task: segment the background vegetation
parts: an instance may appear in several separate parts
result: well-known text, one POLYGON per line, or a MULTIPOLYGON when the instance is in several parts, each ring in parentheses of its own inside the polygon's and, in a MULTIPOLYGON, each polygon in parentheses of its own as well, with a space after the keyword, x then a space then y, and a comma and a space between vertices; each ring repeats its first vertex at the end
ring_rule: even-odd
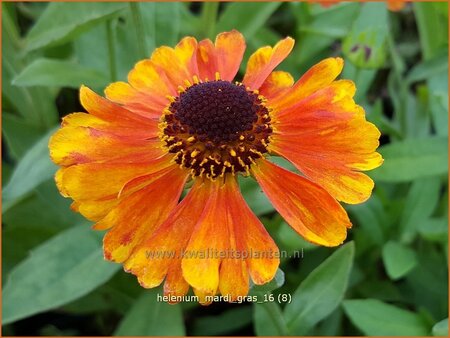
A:
POLYGON ((2 138, 3 226, 2 231, 3 335, 328 335, 447 335, 448 291, 448 165, 448 12, 447 3, 411 3, 399 12, 389 12, 384 3, 341 3, 329 7, 308 3, 134 3, 58 3, 2 3, 2 138), (82 110, 78 101, 78 88, 83 83, 99 92, 114 79, 123 80, 136 61, 149 55, 155 47, 163 44, 173 46, 182 36, 193 35, 200 39, 234 28, 240 30, 249 42, 246 57, 258 47, 273 43, 288 34, 297 40, 295 50, 281 68, 290 72, 297 78, 309 67, 323 58, 338 55, 346 60, 343 77, 354 80, 358 88, 356 100, 365 107, 368 119, 376 124, 383 133, 381 150, 386 164, 369 174, 377 181, 372 199, 361 205, 346 207, 354 224, 346 244, 338 249, 321 248, 305 243, 282 220, 251 179, 243 180, 242 191, 253 210, 263 221, 282 250, 305 250, 303 259, 285 259, 275 281, 251 292, 260 296, 273 294, 274 302, 233 304, 217 303, 207 307, 188 302, 172 306, 154 300, 159 290, 145 290, 118 265, 102 261, 101 234, 91 230, 87 221, 69 209, 70 202, 59 195, 52 179, 56 168, 49 160, 47 142, 63 115, 82 110), (285 303, 284 294, 292 294, 291 303, 285 303))

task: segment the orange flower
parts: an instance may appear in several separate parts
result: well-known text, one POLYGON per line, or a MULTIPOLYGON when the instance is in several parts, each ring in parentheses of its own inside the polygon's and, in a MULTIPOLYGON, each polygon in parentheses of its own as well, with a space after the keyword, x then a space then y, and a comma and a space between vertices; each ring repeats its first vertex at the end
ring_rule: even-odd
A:
POLYGON ((105 99, 84 86, 80 90, 80 101, 89 114, 75 113, 64 117, 61 128, 49 141, 51 157, 61 168, 55 176, 61 194, 74 199, 72 208, 95 222, 94 229, 109 230, 104 237, 104 254, 106 259, 123 264, 126 270, 136 275, 142 286, 152 288, 163 283, 166 296, 183 296, 192 287, 202 303, 211 302, 206 298, 219 292, 233 300, 248 294, 250 277, 255 284, 265 284, 273 278, 279 265, 278 248, 256 216, 251 211, 239 191, 236 175, 253 176, 278 211, 297 232, 310 242, 326 246, 336 246, 342 243, 351 224, 345 211, 338 202, 361 203, 370 197, 374 182, 361 172, 381 166, 382 158, 376 151, 380 134, 376 127, 365 120, 364 109, 354 103, 355 84, 347 80, 335 80, 343 68, 343 59, 329 58, 315 65, 295 83, 290 73, 274 70, 292 50, 295 41, 288 37, 273 46, 260 48, 250 57, 242 83, 233 81, 238 71, 246 46, 243 36, 236 30, 219 34, 214 42, 186 37, 174 48, 164 46, 156 49, 151 58, 138 62, 128 77, 128 83, 117 82, 107 86, 105 99), (291 161, 303 175, 298 175, 270 162, 269 154, 282 156, 291 161), (193 181, 192 187, 180 203, 180 197, 187 181, 193 181))

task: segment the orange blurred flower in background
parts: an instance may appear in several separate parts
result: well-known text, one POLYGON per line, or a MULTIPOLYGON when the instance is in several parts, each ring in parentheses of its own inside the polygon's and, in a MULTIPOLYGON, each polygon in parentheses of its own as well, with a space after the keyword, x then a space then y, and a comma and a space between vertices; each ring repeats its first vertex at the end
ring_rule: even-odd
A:
MULTIPOLYGON (((388 9, 392 11, 398 11, 402 10, 405 6, 406 4, 406 0, 386 0, 388 9)), ((338 3, 342 2, 343 1, 335 0, 325 0, 319 1, 309 0, 310 3, 318 3, 322 6, 325 7, 329 7, 338 3)))
POLYGON ((129 74, 127 82, 116 82, 105 88, 106 99, 84 86, 79 90, 81 103, 88 113, 73 113, 63 119, 62 128, 55 133, 49 143, 51 158, 61 167, 56 176, 57 185, 62 194, 73 199, 72 208, 95 222, 94 229, 108 231, 104 238, 104 254, 106 259, 123 264, 126 271, 135 274, 143 287, 152 288, 164 283, 164 294, 171 296, 183 296, 192 287, 202 303, 208 303, 207 297, 219 292, 233 300, 248 293, 250 279, 256 284, 264 284, 273 279, 279 265, 278 248, 261 223, 247 205, 239 190, 237 175, 252 176, 259 184, 277 210, 296 232, 312 243, 327 246, 337 246, 343 242, 351 225, 346 212, 338 201, 354 204, 363 202, 370 197, 374 184, 370 178, 361 172, 379 167, 383 160, 377 151, 380 133, 374 125, 366 121, 364 109, 354 102, 355 84, 348 80, 336 80, 344 65, 341 58, 328 58, 315 65, 296 82, 288 72, 274 70, 291 52, 295 41, 288 37, 272 47, 262 47, 250 56, 242 82, 233 82, 239 69, 246 46, 243 36, 237 31, 219 33, 214 43, 208 39, 197 42, 195 38, 186 37, 174 48, 164 46, 156 49, 150 58, 139 62, 129 74), (206 252, 210 250, 225 252, 270 252, 275 254, 262 257, 183 257, 183 252, 206 252), (291 162, 303 175, 291 172, 269 161, 270 155, 282 156, 291 162), (192 186, 186 196, 179 202, 187 181, 192 181, 192 186), (174 254, 149 257, 149 252, 174 254))

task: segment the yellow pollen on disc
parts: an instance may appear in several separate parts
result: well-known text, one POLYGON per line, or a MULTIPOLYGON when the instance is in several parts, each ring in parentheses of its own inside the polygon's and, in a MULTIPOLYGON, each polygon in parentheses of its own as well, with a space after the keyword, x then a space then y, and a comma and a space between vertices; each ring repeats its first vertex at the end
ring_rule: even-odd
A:
POLYGON ((174 161, 189 171, 192 177, 205 177, 213 181, 228 174, 234 175, 239 173, 247 177, 250 173, 250 167, 255 164, 257 159, 263 157, 267 150, 273 130, 271 125, 270 108, 266 106, 264 97, 239 83, 232 83, 228 81, 221 80, 220 74, 216 71, 215 80, 209 81, 205 78, 204 82, 196 76, 192 76, 192 81, 185 80, 186 87, 178 86, 179 97, 168 96, 169 104, 164 110, 159 124, 160 130, 159 136, 165 145, 166 151, 174 156, 174 161))

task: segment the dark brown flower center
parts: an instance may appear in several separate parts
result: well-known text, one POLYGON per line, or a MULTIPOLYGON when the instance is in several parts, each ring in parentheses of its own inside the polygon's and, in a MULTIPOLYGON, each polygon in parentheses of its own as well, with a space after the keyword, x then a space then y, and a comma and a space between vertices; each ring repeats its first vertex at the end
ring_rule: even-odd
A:
POLYGON ((162 137, 170 153, 175 153, 175 161, 183 167, 190 169, 192 176, 203 176, 214 179, 227 173, 234 174, 240 172, 248 175, 250 165, 266 151, 272 129, 270 125, 269 109, 264 105, 265 99, 256 92, 247 90, 242 84, 218 80, 195 84, 182 91, 177 98, 173 98, 172 102, 165 111, 161 121, 162 137))

